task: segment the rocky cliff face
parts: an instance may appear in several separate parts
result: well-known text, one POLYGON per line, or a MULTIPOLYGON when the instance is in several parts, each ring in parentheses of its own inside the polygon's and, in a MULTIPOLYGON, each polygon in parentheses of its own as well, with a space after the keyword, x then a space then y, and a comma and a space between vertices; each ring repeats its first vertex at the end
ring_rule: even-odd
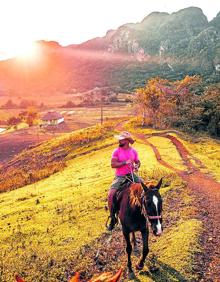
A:
MULTIPOLYGON (((115 52, 124 52, 133 53, 138 52, 139 49, 143 49, 147 55, 160 55, 162 50, 164 55, 167 54, 178 54, 185 51, 183 50, 187 47, 190 41, 201 32, 208 27, 208 22, 206 17, 200 8, 191 7, 179 11, 170 15, 165 13, 154 12, 147 16, 141 23, 133 24, 126 24, 120 27, 116 31, 107 33, 105 37, 98 39, 102 41, 106 51, 115 52)), ((92 40, 87 43, 87 48, 91 48, 95 41, 92 40)), ((85 47, 85 44, 81 45, 85 47)))
POLYGON ((220 26, 220 12, 210 23, 200 8, 190 7, 171 14, 155 12, 147 16, 142 22, 135 24, 126 24, 118 28, 118 30, 108 32, 105 37, 89 41, 80 47, 94 49, 97 42, 97 46, 99 50, 101 45, 103 51, 113 53, 126 53, 136 57, 137 60, 143 61, 153 56, 157 56, 160 62, 166 62, 168 58, 173 58, 168 62, 172 64, 187 62, 191 62, 194 67, 201 68, 205 71, 211 72, 215 70, 215 65, 219 63, 220 26))
POLYGON ((16 60, 9 60, 5 62, 0 62, 0 85, 5 89, 5 93, 13 93, 20 96, 29 95, 30 91, 34 93, 64 93, 72 90, 83 91, 103 86, 114 88, 120 91, 131 91, 144 85, 147 79, 157 76, 173 80, 181 79, 187 74, 191 75, 198 74, 204 78, 205 83, 214 83, 220 81, 220 11, 210 23, 200 8, 190 7, 171 14, 155 12, 147 16, 139 23, 131 23, 123 25, 116 30, 109 30, 104 37, 92 39, 82 44, 63 47, 55 42, 40 42, 42 49, 42 64, 36 68, 31 65, 17 66, 16 60), (24 81, 26 86, 24 90, 24 81))

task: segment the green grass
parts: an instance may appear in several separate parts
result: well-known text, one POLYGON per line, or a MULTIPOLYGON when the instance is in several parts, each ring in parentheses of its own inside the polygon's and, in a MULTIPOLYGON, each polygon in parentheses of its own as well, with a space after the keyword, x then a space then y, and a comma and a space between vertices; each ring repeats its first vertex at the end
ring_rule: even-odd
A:
MULTIPOLYGON (((203 168, 199 165, 191 158, 191 162, 196 166, 203 172, 211 175, 218 181, 220 181, 220 141, 205 136, 203 137, 191 136, 187 134, 180 131, 179 133, 175 130, 170 130, 175 132, 171 134, 179 139, 194 157, 198 158, 205 166, 205 168, 203 168)), ((164 160, 174 164, 176 168, 183 169, 185 168, 177 151, 173 150, 173 148, 169 154, 169 149, 173 146, 170 140, 166 140, 162 137, 155 137, 147 139, 156 146, 157 146, 161 155, 164 160)), ((140 133, 147 135, 164 132, 165 133, 171 131, 169 130, 157 130, 150 128, 141 128, 141 118, 132 118, 127 122, 126 126, 127 130, 130 130, 131 132, 140 133)))
POLYGON ((187 142, 187 140, 183 140, 184 145, 185 145, 191 154, 203 162, 203 163, 206 167, 205 169, 201 169, 204 173, 208 173, 212 175, 216 180, 220 182, 220 141, 209 138, 202 138, 194 140, 190 137, 187 142))
MULTIPOLYGON (((82 249, 93 244, 93 242, 105 233, 105 224, 108 214, 105 209, 108 189, 114 175, 110 165, 111 154, 116 145, 115 140, 111 137, 96 142, 74 147, 69 152, 69 156, 66 160, 66 166, 63 170, 35 183, 0 195, 0 228, 1 232, 0 239, 1 244, 0 257, 0 281, 13 282, 13 275, 17 272, 22 274, 27 282, 31 281, 52 282, 67 281, 65 275, 66 265, 73 261, 75 266, 82 249)), ((156 242, 152 242, 150 247, 157 256, 158 262, 162 270, 163 280, 159 280, 155 277, 147 277, 140 275, 140 281, 178 281, 175 277, 186 277, 191 280, 191 266, 193 261, 194 245, 197 249, 197 240, 200 229, 200 222, 194 218, 195 211, 191 206, 192 200, 180 179, 168 170, 158 164, 151 148, 143 143, 135 142, 134 146, 138 151, 142 164, 140 174, 146 178, 154 178, 158 180, 161 175, 165 176, 165 187, 160 190, 165 199, 165 221, 168 217, 170 224, 165 231, 163 236, 156 242), (163 277, 172 277, 167 280, 163 277)), ((179 158, 175 151, 175 147, 168 144, 162 138, 158 145, 164 155, 169 161, 172 154, 172 161, 179 163, 179 158), (169 150, 165 149, 169 145, 169 150)), ((50 149, 50 142, 43 148, 49 155, 55 144, 61 144, 61 140, 54 140, 50 149)), ((77 263, 82 267, 87 267, 87 257, 77 263)))
POLYGON ((99 125, 69 133, 63 135, 48 141, 42 143, 30 150, 24 150, 0 168, 0 192, 2 192, 15 189, 40 180, 62 170, 66 165, 66 161, 72 157, 73 150, 86 151, 92 145, 97 142, 100 142, 110 136, 111 131, 117 121, 108 121, 102 126, 99 125))
POLYGON ((196 275, 192 275, 193 265, 193 254, 199 251, 200 247, 198 241, 198 237, 202 229, 201 222, 195 219, 190 219, 185 221, 181 221, 175 226, 167 231, 160 239, 158 244, 152 245, 152 251, 157 255, 157 261, 161 271, 158 275, 156 274, 154 278, 156 278, 160 281, 193 281, 193 279, 196 279, 196 275))
MULTIPOLYGON (((0 227, 2 231, 1 236, 1 243, 2 247, 1 252, 5 257, 4 262, 2 266, 5 272, 7 267, 6 277, 11 279, 14 271, 32 273, 29 267, 33 253, 40 259, 43 265, 47 263, 46 257, 61 262, 65 257, 69 258, 76 254, 82 246, 91 242, 105 231, 105 223, 107 214, 104 208, 106 204, 107 191, 113 177, 113 172, 110 166, 110 157, 114 147, 111 147, 97 151, 78 157, 73 160, 68 161, 68 165, 64 170, 34 184, 0 195, 0 217, 1 215, 0 227), (7 260, 7 266, 4 264, 7 260)), ((145 149, 143 144, 137 145, 140 151, 145 149)), ((148 164, 143 161, 143 166, 148 164)), ((30 279, 34 277, 29 274, 30 279)))
MULTIPOLYGON (((1 217, 0 228, 2 228, 1 239, 2 248, 1 253, 5 254, 4 262, 8 262, 5 266, 11 274, 5 278, 10 280, 14 271, 32 273, 29 279, 33 278, 34 273, 30 270, 28 265, 31 261, 31 257, 34 252, 46 269, 47 267, 47 257, 59 262, 66 257, 70 259, 83 245, 88 244, 103 232, 107 215, 105 209, 107 190, 113 176, 109 164, 109 159, 112 149, 110 148, 79 157, 72 161, 69 161, 68 167, 63 171, 53 175, 49 178, 32 185, 7 193, 1 195, 0 199, 1 203, 0 210, 1 217)), ((40 281, 46 281, 42 276, 40 281)))
POLYGON ((160 154, 163 160, 170 164, 177 169, 182 170, 186 169, 186 166, 184 166, 181 158, 175 147, 172 142, 172 141, 164 137, 156 137, 156 136, 148 139, 149 142, 158 148, 160 154))

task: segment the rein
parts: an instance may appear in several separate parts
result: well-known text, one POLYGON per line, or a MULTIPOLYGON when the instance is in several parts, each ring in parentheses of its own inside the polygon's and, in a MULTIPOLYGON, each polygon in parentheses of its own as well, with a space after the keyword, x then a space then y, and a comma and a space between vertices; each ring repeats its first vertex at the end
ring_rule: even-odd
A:
POLYGON ((147 215, 147 218, 152 219, 161 219, 163 217, 161 215, 155 216, 151 216, 147 215))
POLYGON ((163 217, 160 215, 154 216, 148 215, 144 204, 146 200, 145 197, 145 195, 142 195, 142 202, 141 202, 142 204, 141 213, 144 215, 145 219, 151 220, 156 219, 160 219, 163 217))

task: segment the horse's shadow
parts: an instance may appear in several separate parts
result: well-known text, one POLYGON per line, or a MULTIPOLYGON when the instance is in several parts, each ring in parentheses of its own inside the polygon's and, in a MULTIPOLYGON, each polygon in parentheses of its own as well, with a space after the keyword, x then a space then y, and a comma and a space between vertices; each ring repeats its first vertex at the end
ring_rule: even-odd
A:
POLYGON ((137 282, 141 282, 141 280, 137 277, 135 273, 132 274, 132 275, 127 278, 129 279, 125 281, 129 281, 132 282, 130 281, 137 282))
POLYGON ((149 271, 140 271, 139 274, 140 276, 144 275, 147 276, 156 282, 172 282, 176 281, 181 282, 185 282, 189 281, 188 279, 184 277, 181 273, 169 265, 162 262, 155 257, 154 256, 153 264, 150 259, 147 264, 149 267, 149 271), (156 266, 157 270, 151 271, 151 267, 152 267, 156 266))

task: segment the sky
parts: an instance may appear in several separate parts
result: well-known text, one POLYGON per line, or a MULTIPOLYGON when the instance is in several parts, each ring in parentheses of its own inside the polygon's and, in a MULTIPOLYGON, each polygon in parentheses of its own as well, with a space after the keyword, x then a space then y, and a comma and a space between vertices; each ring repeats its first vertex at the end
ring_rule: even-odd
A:
POLYGON ((58 42, 64 46, 77 43, 80 43, 95 37, 104 36, 109 29, 116 29, 121 25, 128 23, 134 23, 142 21, 145 16, 154 11, 158 11, 171 13, 190 6, 196 6, 201 8, 210 21, 220 10, 220 0, 126 0, 0 0, 0 57, 14 52, 19 49, 21 50, 30 47, 30 42, 37 40, 53 40, 58 42))

